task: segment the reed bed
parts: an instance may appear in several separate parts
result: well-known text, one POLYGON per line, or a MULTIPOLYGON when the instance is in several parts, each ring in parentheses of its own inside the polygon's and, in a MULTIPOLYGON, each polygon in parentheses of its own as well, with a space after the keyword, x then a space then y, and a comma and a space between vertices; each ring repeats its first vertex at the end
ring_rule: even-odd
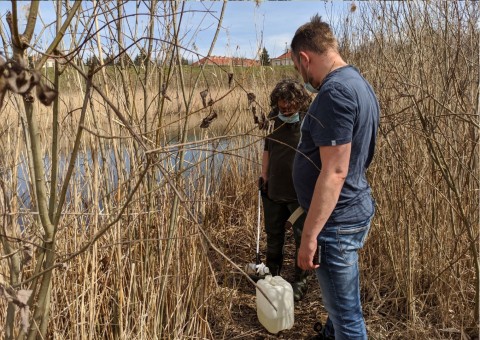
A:
MULTIPOLYGON (((296 75, 292 67, 241 69, 179 67, 146 69, 115 66, 93 76, 97 88, 90 97, 81 76, 69 67, 61 81, 68 80, 59 95, 58 177, 57 186, 45 185, 55 204, 66 178, 80 123, 82 135, 57 229, 49 315, 46 339, 202 339, 273 338, 257 323, 253 286, 237 269, 252 261, 255 254, 257 187, 264 133, 253 124, 252 104, 259 113, 268 114, 270 91, 279 79, 296 75), (200 128, 201 123, 213 110, 219 115, 206 129, 200 128), (206 90, 211 105, 204 105, 200 92, 206 90), (83 119, 80 111, 86 95, 89 99, 83 119), (247 93, 255 93, 256 101, 249 103, 247 93), (228 73, 233 71, 235 80, 229 84, 228 73), (114 107, 128 118, 123 122, 114 107)), ((340 38, 342 52, 349 63, 356 65, 375 88, 383 111, 375 159, 368 173, 378 208, 369 239, 361 255, 362 295, 369 336, 374 339, 457 339, 478 338, 479 283, 478 234, 479 226, 478 108, 479 56, 478 3, 362 3, 345 16, 340 38)), ((3 147, 0 151, 2 234, 2 257, 0 261, 0 284, 37 291, 35 280, 30 280, 42 263, 42 242, 44 234, 39 214, 35 176, 24 108, 20 96, 9 95, 1 112, 0 137, 3 147)), ((295 309, 296 324, 292 330, 281 333, 284 339, 305 338, 316 319, 326 319, 318 288, 312 276, 308 295, 295 309)), ((51 109, 34 104, 46 181, 50 184, 54 139, 51 109)), ((22 335, 19 314, 7 300, 0 300, 0 324, 14 324, 15 336, 22 335)), ((292 268, 293 239, 287 242, 287 268, 292 268)), ((294 274, 287 269, 287 279, 294 274)))

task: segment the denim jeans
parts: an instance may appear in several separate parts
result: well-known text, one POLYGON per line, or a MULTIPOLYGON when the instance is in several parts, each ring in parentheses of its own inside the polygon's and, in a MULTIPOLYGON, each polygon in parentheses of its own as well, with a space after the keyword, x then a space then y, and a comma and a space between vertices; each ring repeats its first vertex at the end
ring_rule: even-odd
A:
POLYGON ((360 298, 360 289, 358 259, 358 250, 362 248, 370 228, 371 218, 363 222, 349 225, 332 225, 326 224, 317 238, 318 245, 321 245, 321 260, 320 267, 316 269, 316 275, 320 285, 324 305, 328 313, 328 318, 324 330, 324 336, 339 339, 367 339, 366 329, 363 316, 360 298))

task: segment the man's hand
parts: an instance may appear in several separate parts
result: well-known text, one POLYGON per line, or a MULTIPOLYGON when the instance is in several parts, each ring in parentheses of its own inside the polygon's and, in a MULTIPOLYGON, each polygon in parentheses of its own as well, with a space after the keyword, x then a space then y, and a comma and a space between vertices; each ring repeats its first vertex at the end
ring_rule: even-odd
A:
POLYGON ((318 268, 319 266, 318 264, 316 265, 313 264, 313 260, 317 247, 317 242, 316 238, 312 239, 313 240, 308 240, 302 237, 301 243, 298 254, 297 258, 298 266, 304 270, 312 270, 318 268))

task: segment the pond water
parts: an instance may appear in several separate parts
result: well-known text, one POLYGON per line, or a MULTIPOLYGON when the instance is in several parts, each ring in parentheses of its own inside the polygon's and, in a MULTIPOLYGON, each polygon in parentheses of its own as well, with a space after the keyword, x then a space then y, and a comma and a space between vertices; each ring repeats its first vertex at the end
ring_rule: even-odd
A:
MULTIPOLYGON (((181 157, 180 148, 172 147, 159 154, 163 167, 171 174, 180 174, 186 179, 188 184, 185 190, 185 194, 190 195, 201 185, 209 184, 222 180, 222 175, 230 170, 232 166, 249 168, 258 166, 259 172, 246 175, 255 179, 261 169, 258 164, 262 143, 257 143, 250 137, 242 141, 220 140, 209 143, 190 144, 183 152, 183 162, 180 163, 181 157)), ((128 179, 135 168, 132 164, 132 159, 136 159, 127 149, 123 149, 119 156, 121 164, 116 164, 116 158, 113 148, 108 148, 104 155, 90 151, 79 153, 75 163, 75 170, 67 192, 65 205, 67 206, 72 203, 72 197, 80 195, 86 208, 91 200, 93 161, 96 156, 99 168, 103 169, 102 176, 99 180, 104 188, 108 186, 110 192, 114 192, 118 188, 119 178, 128 179)), ((16 169, 18 182, 17 189, 18 203, 21 211, 30 211, 32 207, 30 179, 26 157, 22 156, 16 169)), ((59 159, 58 180, 59 185, 57 190, 60 191, 60 186, 63 182, 70 159, 69 155, 60 155, 59 159)), ((51 158, 45 154, 44 161, 46 176, 50 178, 51 164, 51 158)), ((156 181, 160 182, 164 178, 157 167, 154 171, 156 181)), ((25 215, 19 214, 18 222, 22 227, 26 222, 25 218, 32 218, 25 215)), ((100 211, 103 211, 105 202, 100 198, 99 205, 100 211)), ((207 191, 211 189, 207 186, 207 191)))

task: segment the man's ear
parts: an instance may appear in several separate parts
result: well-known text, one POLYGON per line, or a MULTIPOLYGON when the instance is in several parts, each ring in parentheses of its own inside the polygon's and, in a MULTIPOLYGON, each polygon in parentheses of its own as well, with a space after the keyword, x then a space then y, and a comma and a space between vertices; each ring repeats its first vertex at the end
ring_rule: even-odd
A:
POLYGON ((298 53, 299 59, 300 64, 302 62, 302 58, 304 60, 306 60, 307 64, 308 64, 310 60, 310 56, 305 52, 303 51, 301 51, 298 53))

